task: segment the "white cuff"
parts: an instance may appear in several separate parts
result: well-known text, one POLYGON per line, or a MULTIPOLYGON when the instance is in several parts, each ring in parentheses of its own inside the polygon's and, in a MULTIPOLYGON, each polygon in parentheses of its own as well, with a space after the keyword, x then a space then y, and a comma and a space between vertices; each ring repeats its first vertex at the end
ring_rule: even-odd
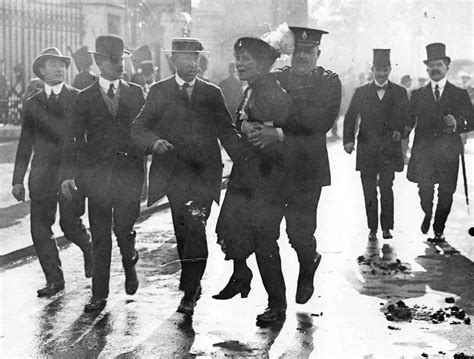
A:
POLYGON ((285 139, 285 137, 282 129, 280 128, 276 128, 276 132, 277 130, 279 140, 283 142, 285 139))

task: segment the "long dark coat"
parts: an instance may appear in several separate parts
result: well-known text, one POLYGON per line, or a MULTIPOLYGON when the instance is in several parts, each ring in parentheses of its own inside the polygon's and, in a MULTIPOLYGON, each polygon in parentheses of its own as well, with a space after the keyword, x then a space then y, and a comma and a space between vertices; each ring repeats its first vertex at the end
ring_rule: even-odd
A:
POLYGON ((165 139, 176 148, 162 155, 153 156, 149 177, 148 203, 149 207, 167 193, 171 186, 185 190, 191 188, 197 195, 214 199, 218 204, 220 196, 223 166, 221 156, 221 151, 218 141, 219 140, 231 158, 235 162, 243 155, 241 138, 234 127, 229 113, 225 105, 223 96, 219 88, 214 85, 197 78, 188 107, 180 97, 180 90, 174 76, 156 83, 152 86, 145 105, 133 124, 131 133, 134 143, 148 154, 152 153, 153 144, 159 139, 165 139))
POLYGON ((474 130, 474 116, 468 93, 464 90, 447 82, 439 102, 435 101, 431 87, 431 84, 413 91, 410 102, 410 127, 414 127, 416 123, 414 142, 412 147, 410 161, 408 166, 407 177, 412 182, 423 184, 432 184, 439 183, 441 178, 451 186, 456 187, 459 165, 459 156, 463 149, 462 139, 458 134, 474 130), (457 124, 455 133, 446 127, 443 117, 448 114, 452 114, 456 119, 457 124))
POLYGON ((396 142, 392 141, 393 130, 402 133, 408 119, 408 99, 406 89, 389 81, 387 89, 382 100, 379 99, 374 81, 356 89, 344 119, 344 129, 343 140, 344 144, 351 142, 355 143, 355 132, 357 119, 360 114, 360 122, 357 140, 356 170, 373 172, 383 170, 402 171, 404 167, 403 155, 400 141, 396 142))
POLYGON ((299 129, 291 139, 295 161, 290 185, 300 190, 311 189, 317 186, 328 186, 331 182, 330 170, 326 139, 326 134, 332 127, 338 116, 341 102, 341 84, 338 75, 321 67, 317 67, 309 76, 298 76, 292 73, 290 66, 280 69, 276 69, 273 74, 283 87, 291 96, 299 118, 299 129))
POLYGON ((143 153, 131 144, 130 131, 132 122, 138 114, 144 103, 144 96, 141 88, 134 84, 121 80, 119 103, 116 117, 111 113, 102 97, 99 81, 79 93, 73 114, 73 123, 64 149, 61 180, 74 178, 77 186, 89 197, 109 198, 113 195, 118 195, 124 198, 134 199, 140 196, 144 175, 143 153))
POLYGON ((57 195, 59 188, 59 178, 62 148, 72 120, 72 110, 79 91, 65 84, 56 102, 52 107, 48 107, 46 94, 44 90, 39 91, 26 101, 23 116, 23 124, 16 157, 13 178, 13 185, 22 184, 28 167, 32 152, 34 152, 28 182, 30 197, 34 199, 42 199, 57 195))

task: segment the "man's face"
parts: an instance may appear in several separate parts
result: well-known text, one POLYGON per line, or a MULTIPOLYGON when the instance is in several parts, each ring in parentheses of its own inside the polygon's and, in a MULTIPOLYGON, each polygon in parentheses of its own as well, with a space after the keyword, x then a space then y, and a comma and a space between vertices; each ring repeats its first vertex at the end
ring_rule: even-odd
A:
POLYGON ((428 62, 427 67, 427 71, 431 79, 436 82, 443 79, 446 75, 449 68, 449 67, 446 62, 442 59, 437 59, 439 60, 432 60, 428 62))
POLYGON ((316 68, 317 61, 320 55, 319 45, 318 45, 314 47, 304 47, 296 46, 295 50, 293 54, 291 64, 293 72, 298 75, 306 75, 316 68))
POLYGON ((182 53, 173 53, 171 59, 175 67, 178 74, 184 81, 189 82, 193 81, 198 74, 199 66, 199 53, 195 52, 186 52, 182 53))
POLYGON ((97 65, 103 78, 110 81, 114 81, 123 77, 124 69, 124 59, 120 58, 114 58, 98 55, 100 56, 96 60, 97 65))
POLYGON ((391 67, 389 66, 380 67, 378 66, 374 66, 371 70, 375 79, 377 83, 382 84, 387 81, 391 71, 391 67))
POLYGON ((65 79, 66 68, 66 64, 63 60, 51 58, 44 61, 44 65, 38 69, 43 77, 43 81, 49 85, 52 86, 62 83, 65 79))

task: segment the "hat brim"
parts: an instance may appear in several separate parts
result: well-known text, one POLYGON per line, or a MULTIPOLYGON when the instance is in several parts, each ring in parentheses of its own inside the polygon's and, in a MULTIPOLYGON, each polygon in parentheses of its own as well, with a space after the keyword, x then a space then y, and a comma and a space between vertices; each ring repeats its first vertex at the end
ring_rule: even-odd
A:
MULTIPOLYGON (((122 56, 119 58, 124 59, 126 59, 132 57, 132 55, 130 51, 126 50, 124 50, 122 56)), ((90 53, 94 55, 98 55, 106 57, 113 57, 109 54, 101 53, 102 52, 91 51, 87 51, 90 53)))
POLYGON ((66 68, 68 68, 69 67, 71 62, 71 58, 67 56, 62 56, 51 54, 41 54, 34 59, 32 67, 33 71, 33 72, 36 76, 42 80, 43 80, 43 77, 40 72, 39 69, 44 61, 45 61, 49 58, 52 58, 64 61, 66 64, 66 68))
POLYGON ((450 57, 446 56, 443 57, 435 58, 424 60, 423 59, 423 63, 427 66, 430 61, 438 60, 442 59, 440 60, 447 60, 449 65, 451 61, 450 57))
POLYGON ((209 51, 203 50, 177 50, 165 49, 164 52, 168 52, 183 53, 209 53, 209 51))

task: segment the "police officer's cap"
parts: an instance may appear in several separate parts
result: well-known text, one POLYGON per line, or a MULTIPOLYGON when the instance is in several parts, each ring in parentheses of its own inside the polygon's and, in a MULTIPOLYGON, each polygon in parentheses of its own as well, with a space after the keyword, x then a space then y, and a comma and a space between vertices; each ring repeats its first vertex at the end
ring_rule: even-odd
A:
POLYGON ((315 47, 319 45, 323 34, 328 34, 328 32, 321 30, 309 28, 301 27, 289 27, 294 34, 295 38, 295 45, 298 47, 315 47))

